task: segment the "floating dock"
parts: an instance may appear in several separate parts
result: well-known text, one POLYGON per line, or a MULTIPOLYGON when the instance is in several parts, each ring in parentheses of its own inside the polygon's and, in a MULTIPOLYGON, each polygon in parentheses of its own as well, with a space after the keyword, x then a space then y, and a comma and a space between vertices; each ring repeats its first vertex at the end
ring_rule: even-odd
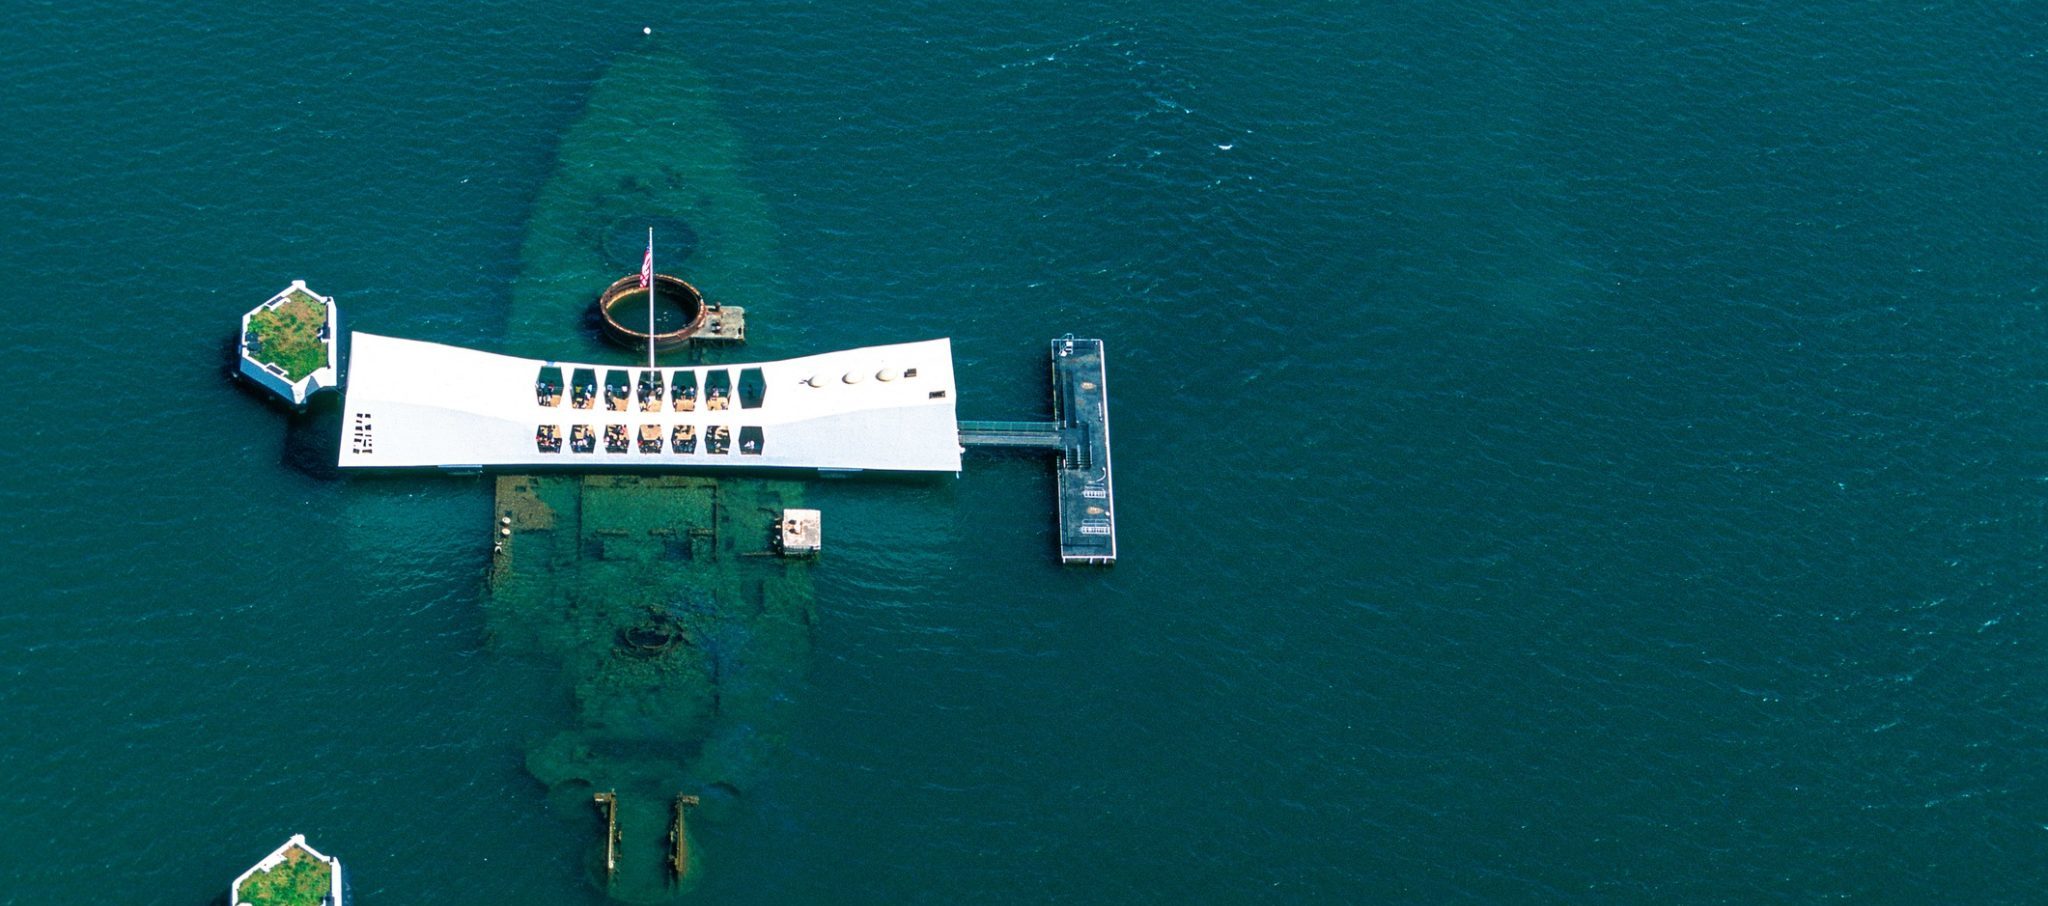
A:
POLYGON ((1104 350, 1100 339, 1077 339, 1070 335, 1050 342, 1050 365, 1054 412, 1052 421, 959 421, 962 446, 1055 452, 1061 562, 1106 565, 1116 562, 1116 543, 1104 350))

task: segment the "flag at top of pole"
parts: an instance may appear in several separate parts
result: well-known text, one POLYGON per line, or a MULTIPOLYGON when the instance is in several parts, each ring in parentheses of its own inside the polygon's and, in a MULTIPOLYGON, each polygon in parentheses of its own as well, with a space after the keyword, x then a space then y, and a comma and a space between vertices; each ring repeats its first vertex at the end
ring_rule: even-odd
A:
POLYGON ((649 242, 643 260, 640 276, 640 287, 645 288, 652 286, 654 270, 653 262, 652 229, 649 233, 649 242))

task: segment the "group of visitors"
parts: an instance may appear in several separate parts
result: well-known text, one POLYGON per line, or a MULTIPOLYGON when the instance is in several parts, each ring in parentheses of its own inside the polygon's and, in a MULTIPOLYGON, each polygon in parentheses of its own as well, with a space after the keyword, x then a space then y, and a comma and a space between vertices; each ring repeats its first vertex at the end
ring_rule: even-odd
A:
MULTIPOLYGON (((691 454, 697 450, 697 427, 689 424, 677 424, 671 429, 667 441, 674 453, 691 454)), ((603 436, 606 451, 612 453, 629 453, 635 439, 624 424, 604 425, 603 436)), ((721 456, 731 450, 731 427, 723 425, 707 426, 704 432, 705 453, 721 456)), ((597 433, 592 425, 571 425, 568 440, 569 449, 575 453, 595 453, 597 433)), ((661 425, 642 424, 636 436, 639 453, 656 454, 663 452, 664 440, 661 425)), ((536 448, 542 453, 560 453, 563 446, 563 436, 559 425, 538 425, 535 435, 536 448)), ((762 441, 754 429, 748 429, 756 435, 744 437, 739 447, 742 454, 759 455, 762 449, 762 441)))
POLYGON ((536 433, 536 444, 539 451, 545 453, 557 453, 561 451, 562 441, 559 425, 541 425, 536 433))
POLYGON ((664 387, 657 374, 643 373, 637 387, 639 400, 642 411, 661 411, 664 394, 664 387))

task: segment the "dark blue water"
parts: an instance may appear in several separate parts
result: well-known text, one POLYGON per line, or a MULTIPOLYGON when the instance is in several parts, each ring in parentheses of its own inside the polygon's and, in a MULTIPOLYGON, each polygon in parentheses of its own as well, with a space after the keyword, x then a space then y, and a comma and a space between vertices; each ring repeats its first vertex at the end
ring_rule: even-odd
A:
POLYGON ((828 519, 812 670, 789 694, 803 716, 774 770, 725 819, 697 827, 705 902, 2032 901, 2048 880, 2048 706, 2043 627, 2048 246, 2048 22, 2030 7, 1945 4, 1570 4, 1006 6, 722 4, 653 13, 625 4, 364 4, 333 8, 22 3, 0 28, 0 266, 9 429, 0 432, 0 564, 0 903, 202 903, 293 831, 344 859, 361 903, 596 902, 580 862, 590 815, 552 811, 521 757, 566 718, 544 665, 492 652, 480 607, 489 486, 471 478, 318 479, 287 464, 289 420, 221 380, 221 346, 241 313, 296 277, 338 298, 352 327, 489 348, 501 341, 530 213, 586 98, 617 56, 653 41, 690 57, 729 126, 773 244, 774 270, 703 288, 749 308, 754 355, 952 336, 965 418, 1027 417, 1044 406, 1043 341, 1070 330, 1108 341, 1123 563, 1106 572, 1053 565, 1049 475, 1030 460, 974 459, 957 481, 822 483, 808 492, 828 519))

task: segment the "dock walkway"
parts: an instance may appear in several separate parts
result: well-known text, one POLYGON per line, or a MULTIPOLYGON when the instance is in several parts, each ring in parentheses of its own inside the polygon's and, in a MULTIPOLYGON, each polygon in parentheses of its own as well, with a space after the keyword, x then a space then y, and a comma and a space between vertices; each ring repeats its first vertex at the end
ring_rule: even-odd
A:
POLYGON ((1063 563, 1112 564, 1116 558, 1115 513, 1113 503, 1105 362, 1100 339, 1078 339, 1070 336, 1050 341, 1050 362, 1054 417, 1052 421, 958 421, 962 446, 1057 451, 1055 470, 1058 496, 1060 557, 1063 563))
POLYGON ((966 446, 1059 449, 1065 444, 1060 424, 1054 422, 976 421, 960 420, 959 425, 962 444, 966 446))

